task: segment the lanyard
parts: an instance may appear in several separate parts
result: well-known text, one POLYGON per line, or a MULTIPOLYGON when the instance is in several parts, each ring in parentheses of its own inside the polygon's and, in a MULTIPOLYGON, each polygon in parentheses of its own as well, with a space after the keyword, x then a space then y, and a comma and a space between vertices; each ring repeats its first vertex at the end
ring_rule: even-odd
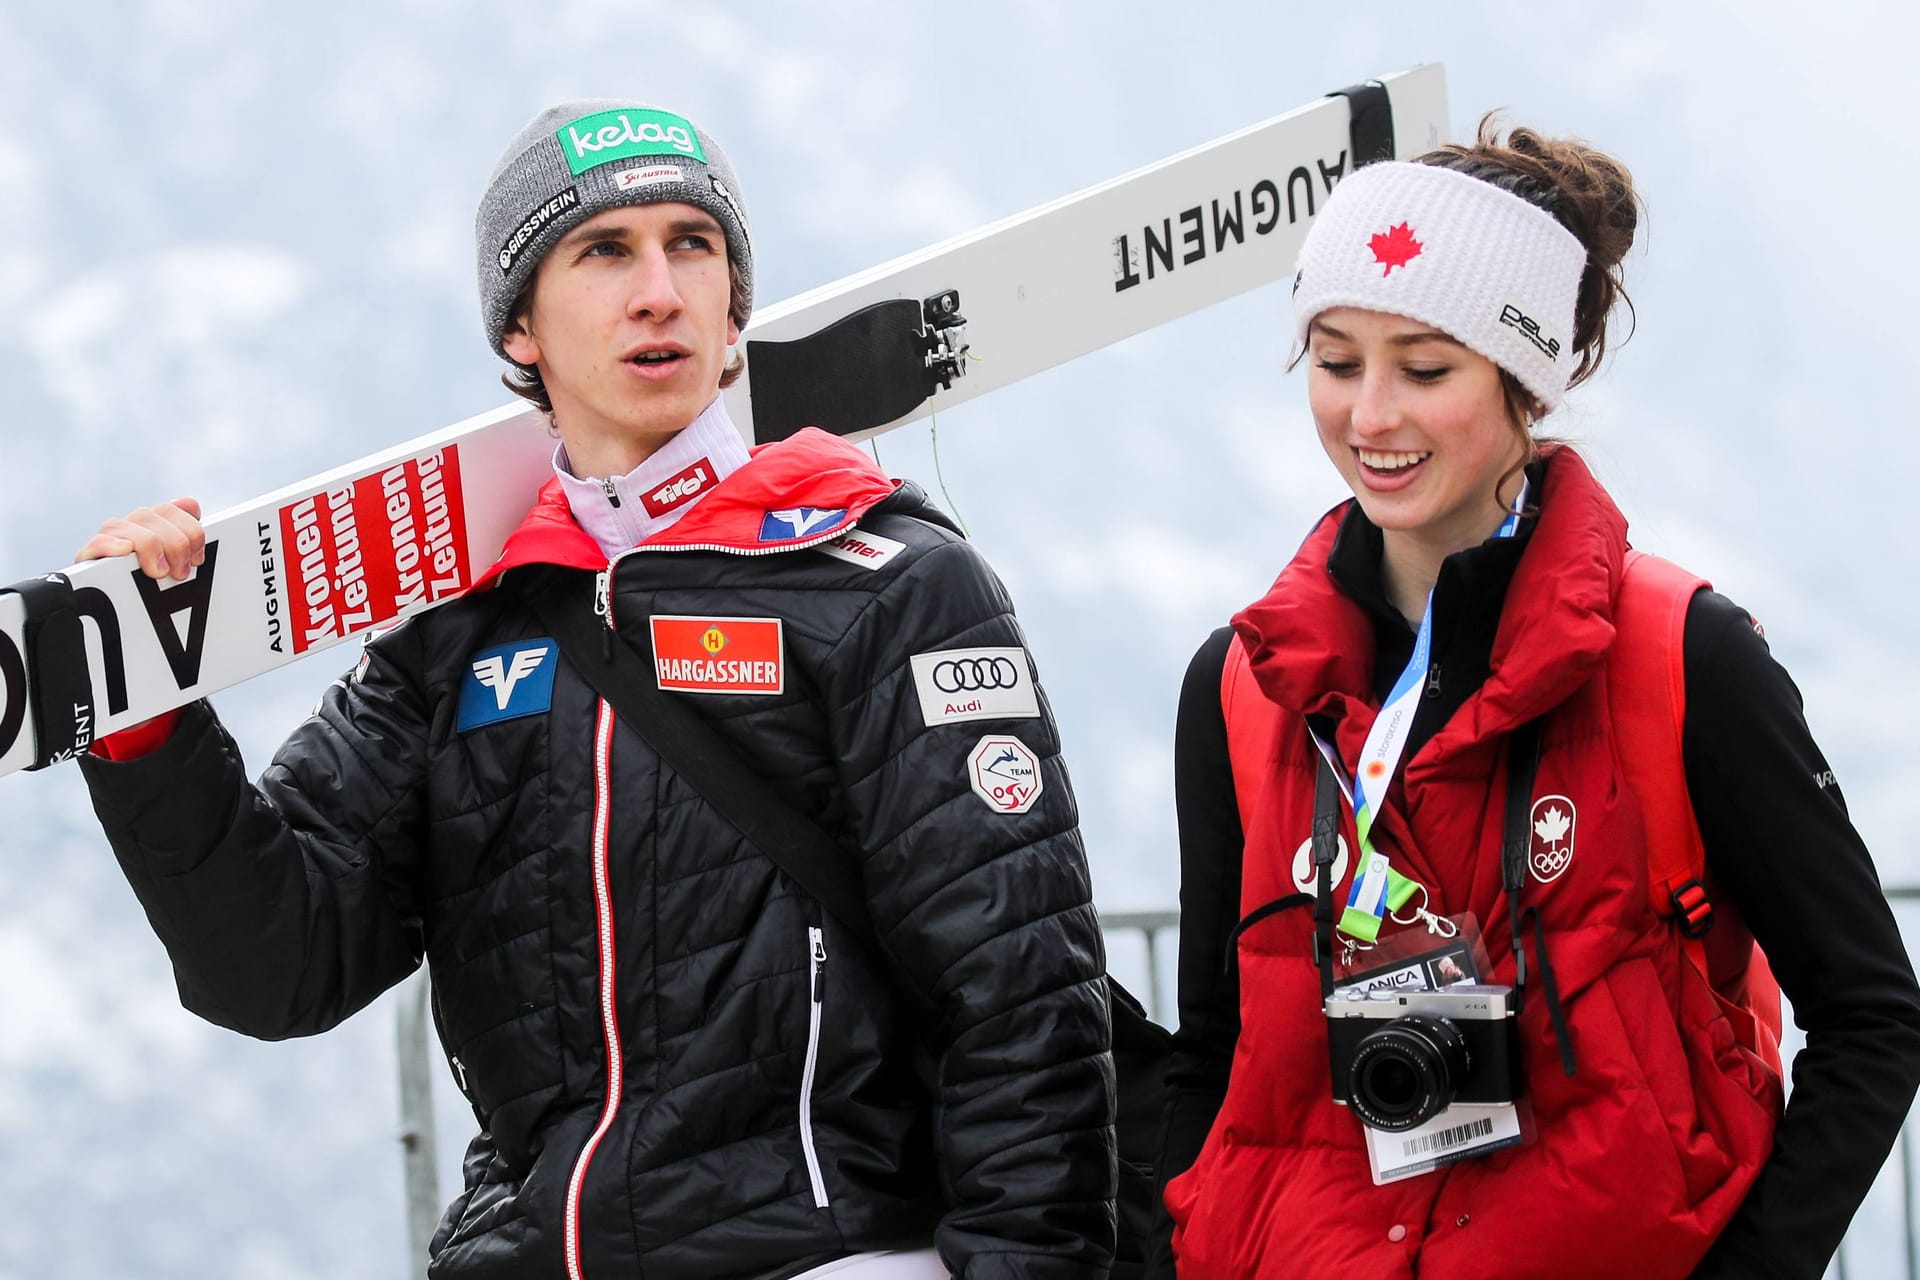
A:
MULTIPOLYGON (((1432 592, 1430 588, 1409 661, 1392 686, 1369 731, 1361 752, 1361 765, 1349 784, 1332 745, 1316 731, 1309 729, 1321 753, 1342 784, 1341 791, 1353 809, 1360 856, 1347 903, 1337 926, 1341 932, 1370 944, 1377 938, 1384 917, 1403 908, 1423 886, 1395 870, 1386 856, 1378 852, 1371 841, 1372 828, 1405 751, 1430 663, 1433 621, 1432 592)), ((1526 477, 1511 509, 1493 537, 1508 538, 1517 533, 1528 490, 1526 477)))

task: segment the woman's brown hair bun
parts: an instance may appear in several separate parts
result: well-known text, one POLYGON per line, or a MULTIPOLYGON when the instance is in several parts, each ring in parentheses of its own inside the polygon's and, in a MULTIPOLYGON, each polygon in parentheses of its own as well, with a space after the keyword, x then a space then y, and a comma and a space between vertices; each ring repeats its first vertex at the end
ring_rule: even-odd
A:
POLYGON ((1482 118, 1474 144, 1450 144, 1416 157, 1416 162, 1451 169, 1499 187, 1549 212, 1580 241, 1588 253, 1576 303, 1573 345, 1580 355, 1567 385, 1579 385, 1595 371, 1607 351, 1607 321, 1617 302, 1626 304, 1631 337, 1634 310, 1623 284, 1622 261, 1632 245, 1642 208, 1628 169, 1617 160, 1576 139, 1549 138, 1533 130, 1517 126, 1503 132, 1495 112, 1482 118))

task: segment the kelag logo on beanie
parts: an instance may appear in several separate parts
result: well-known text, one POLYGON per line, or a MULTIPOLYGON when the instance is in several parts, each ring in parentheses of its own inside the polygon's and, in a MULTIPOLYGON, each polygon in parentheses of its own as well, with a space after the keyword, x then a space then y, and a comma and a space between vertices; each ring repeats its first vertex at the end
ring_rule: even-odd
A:
POLYGON ((641 109, 620 109, 593 114, 570 122, 555 133, 570 170, 575 176, 600 165, 636 156, 675 154, 691 156, 704 164, 707 159, 690 122, 669 112, 641 109))

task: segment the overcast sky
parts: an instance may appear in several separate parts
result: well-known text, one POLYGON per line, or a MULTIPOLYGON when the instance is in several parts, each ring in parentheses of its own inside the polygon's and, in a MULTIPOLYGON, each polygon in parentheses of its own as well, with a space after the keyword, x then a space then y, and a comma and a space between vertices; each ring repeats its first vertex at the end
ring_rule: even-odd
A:
MULTIPOLYGON (((1630 518, 1637 543, 1693 566, 1762 618, 1888 882, 1920 882, 1912 646, 1920 523, 1905 463, 1915 422, 1908 297, 1916 188, 1908 80, 1920 19, 1890 4, 1347 5, 498 3, 413 0, 306 7, 173 0, 72 7, 0 0, 0 418, 9 465, 0 514, 0 581, 60 566, 104 515, 188 492, 218 508, 504 401, 475 307, 471 213, 498 150, 538 108, 565 97, 634 95, 674 107, 721 140, 743 179, 763 305, 1106 179, 1369 77, 1425 61, 1446 64, 1455 137, 1490 107, 1543 130, 1583 134, 1633 168, 1650 215, 1628 273, 1639 333, 1549 425, 1580 442, 1630 518)), ((0 779, 0 1187, 0 1277, 397 1278, 406 1275, 388 1000, 317 1041, 262 1045, 207 1027, 178 1010, 167 966, 98 834, 74 769, 0 779)), ((1171 717, 1182 670, 1201 639, 1268 584, 1318 512, 1345 494, 1313 438, 1302 375, 1284 374, 1288 298, 1272 286, 955 410, 938 420, 945 489, 1013 591, 1064 734, 1103 907, 1172 908, 1177 886, 1170 783, 1171 717)), ((350 655, 338 650, 217 699, 256 769, 350 655)), ((1894 1274, 1897 1174, 1867 1209, 1884 1242, 1851 1252, 1851 1276, 1894 1274)), ((887 469, 939 486, 925 425, 880 439, 887 469)), ((473 1121, 442 1088, 443 1196, 473 1121)), ((1144 986, 1138 947, 1116 941, 1115 971, 1144 986)))

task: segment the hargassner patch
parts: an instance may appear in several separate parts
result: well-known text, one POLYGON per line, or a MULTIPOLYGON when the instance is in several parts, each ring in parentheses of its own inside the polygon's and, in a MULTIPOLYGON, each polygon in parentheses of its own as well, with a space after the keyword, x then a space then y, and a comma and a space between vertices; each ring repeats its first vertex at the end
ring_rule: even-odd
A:
POLYGON ((456 728, 463 733, 489 724, 547 712, 551 707, 554 678, 557 667, 557 648, 551 638, 543 637, 486 649, 473 655, 461 683, 456 728))
POLYGON ((970 754, 968 763, 971 788, 995 811, 1006 814, 1019 814, 1030 811, 1042 791, 1043 784, 1037 756, 1018 738, 1003 736, 988 736, 982 738, 970 754))
POLYGON ((911 656, 910 663, 925 725, 987 719, 1037 718, 1041 714, 1027 653, 1021 647, 986 647, 938 651, 911 656))
POLYGON ((870 570, 878 570, 906 548, 906 544, 855 528, 829 542, 820 545, 817 550, 827 555, 870 570))
POLYGON ((498 265, 503 274, 509 273, 524 250, 557 218, 568 211, 580 206, 577 187, 569 187, 527 214, 503 244, 498 255, 498 265))
POLYGON ((781 619, 654 615, 650 619, 658 686, 661 690, 691 693, 775 695, 784 690, 784 664, 781 619))
POLYGON ((761 543, 796 540, 827 533, 846 521, 848 511, 844 508, 832 509, 807 507, 767 510, 764 516, 758 539, 761 543))
POLYGON ((706 164, 707 158, 690 121, 666 111, 638 108, 619 108, 582 117, 563 126, 555 133, 570 171, 576 176, 595 167, 636 156, 667 155, 686 155, 706 164))

